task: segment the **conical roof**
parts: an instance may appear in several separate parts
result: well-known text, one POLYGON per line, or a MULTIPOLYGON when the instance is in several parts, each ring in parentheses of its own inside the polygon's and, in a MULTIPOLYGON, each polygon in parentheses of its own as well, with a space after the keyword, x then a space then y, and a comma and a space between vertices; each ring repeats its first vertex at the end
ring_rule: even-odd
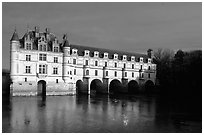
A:
POLYGON ((10 41, 19 41, 18 34, 17 35, 16 28, 15 30, 12 37, 10 41))
POLYGON ((63 47, 70 47, 69 41, 67 39, 67 34, 64 34, 63 39, 64 40, 63 47))

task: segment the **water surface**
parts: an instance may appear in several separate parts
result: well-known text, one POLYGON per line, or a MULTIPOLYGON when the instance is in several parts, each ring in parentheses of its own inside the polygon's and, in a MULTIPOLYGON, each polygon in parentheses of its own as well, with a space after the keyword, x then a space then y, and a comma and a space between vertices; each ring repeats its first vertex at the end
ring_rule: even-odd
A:
POLYGON ((97 96, 84 96, 49 96, 44 99, 40 97, 12 97, 9 102, 4 102, 3 105, 2 122, 3 132, 73 132, 78 133, 95 132, 102 133, 111 132, 115 133, 120 132, 120 133, 127 132, 141 132, 139 133, 146 132, 144 133, 153 132, 201 132, 201 121, 195 121, 187 119, 188 115, 184 113, 173 112, 169 108, 168 104, 162 103, 157 97, 137 96, 115 96, 113 97, 101 95, 97 96), (176 116, 185 116, 183 117, 174 117, 176 116))

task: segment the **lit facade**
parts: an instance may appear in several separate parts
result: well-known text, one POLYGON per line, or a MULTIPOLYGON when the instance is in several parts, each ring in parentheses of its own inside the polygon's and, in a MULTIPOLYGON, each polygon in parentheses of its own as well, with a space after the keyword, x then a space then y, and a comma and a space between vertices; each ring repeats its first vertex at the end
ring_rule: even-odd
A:
POLYGON ((91 83, 98 79, 104 87, 105 93, 109 93, 109 86, 111 81, 118 80, 121 84, 126 85, 133 79, 139 86, 142 86, 145 82, 150 81, 155 84, 156 74, 156 65, 152 63, 151 51, 148 51, 148 55, 131 53, 112 50, 70 44, 66 35, 64 35, 61 43, 58 38, 46 28, 45 32, 40 32, 38 26, 33 30, 28 30, 20 40, 16 31, 14 32, 10 42, 10 67, 12 83, 11 86, 11 91, 13 96, 30 95, 38 95, 39 91, 39 82, 41 81, 45 82, 46 91, 46 95, 63 95, 76 94, 77 91, 90 94, 92 88, 91 83), (81 90, 80 91, 76 82, 80 82, 87 87, 81 90))

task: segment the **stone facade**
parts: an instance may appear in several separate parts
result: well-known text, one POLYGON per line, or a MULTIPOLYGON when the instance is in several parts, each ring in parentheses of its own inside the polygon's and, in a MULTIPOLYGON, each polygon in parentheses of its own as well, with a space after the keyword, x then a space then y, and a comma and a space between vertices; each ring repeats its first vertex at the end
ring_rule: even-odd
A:
POLYGON ((77 85, 77 81, 81 80, 82 84, 86 85, 86 90, 80 90, 83 92, 90 94, 91 84, 93 82, 96 80, 100 80, 105 87, 106 91, 105 93, 109 93, 109 86, 112 80, 119 80, 122 84, 127 85, 131 80, 135 80, 140 86, 149 80, 155 84, 156 74, 156 65, 152 63, 152 58, 147 55, 141 54, 123 52, 99 48, 95 48, 86 46, 74 45, 70 44, 68 40, 66 35, 64 35, 61 44, 54 34, 50 32, 50 30, 46 28, 45 32, 40 32, 38 26, 33 30, 28 30, 20 40, 16 31, 16 29, 10 41, 10 51, 11 77, 12 81, 11 88, 11 92, 13 96, 32 95, 37 95, 39 91, 39 82, 43 80, 46 84, 46 95, 63 95, 76 94, 77 85))

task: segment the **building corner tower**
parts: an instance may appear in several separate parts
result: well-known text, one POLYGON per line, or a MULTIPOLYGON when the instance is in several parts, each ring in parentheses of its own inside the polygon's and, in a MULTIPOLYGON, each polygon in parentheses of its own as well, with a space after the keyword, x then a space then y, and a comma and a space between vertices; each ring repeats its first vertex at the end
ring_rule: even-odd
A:
POLYGON ((68 35, 64 34, 63 39, 63 74, 62 74, 64 82, 67 83, 69 82, 69 70, 70 56, 70 46, 69 42, 67 38, 67 36, 68 35))
POLYGON ((17 78, 16 79, 18 72, 19 68, 18 63, 18 52, 20 44, 18 36, 16 29, 15 29, 11 39, 10 42, 10 75, 12 82, 15 82, 17 78))

